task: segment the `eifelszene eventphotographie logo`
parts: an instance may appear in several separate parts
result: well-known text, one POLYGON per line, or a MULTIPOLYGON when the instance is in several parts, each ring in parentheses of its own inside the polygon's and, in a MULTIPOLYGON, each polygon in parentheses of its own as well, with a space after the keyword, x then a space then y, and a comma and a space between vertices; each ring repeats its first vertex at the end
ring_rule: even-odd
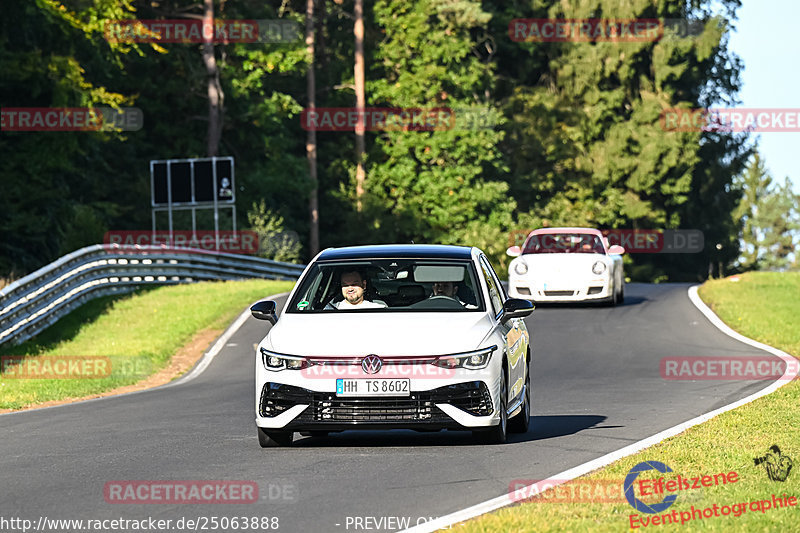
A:
POLYGON ((755 466, 763 466, 767 473, 769 480, 774 481, 785 482, 789 475, 792 469, 793 463, 792 459, 787 456, 782 454, 780 448, 776 445, 772 445, 764 456, 754 458, 754 462, 755 466))
POLYGON ((635 465, 629 472, 625 479, 624 486, 624 493, 628 503, 638 511, 651 514, 659 513, 670 507, 677 500, 677 494, 671 494, 664 497, 660 502, 654 503, 646 503, 636 497, 634 493, 634 483, 641 473, 654 469, 661 473, 673 472, 671 468, 665 464, 657 461, 647 461, 635 465))

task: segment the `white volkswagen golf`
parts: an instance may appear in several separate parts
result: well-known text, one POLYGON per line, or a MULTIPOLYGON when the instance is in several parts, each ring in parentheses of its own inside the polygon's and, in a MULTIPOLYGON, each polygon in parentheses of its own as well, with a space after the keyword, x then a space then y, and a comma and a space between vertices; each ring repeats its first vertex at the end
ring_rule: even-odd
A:
POLYGON ((272 322, 272 328, 256 348, 255 401, 257 434, 262 447, 291 445, 295 432, 314 435, 354 429, 472 430, 483 442, 504 443, 508 431, 527 432, 531 407, 529 334, 523 320, 534 308, 528 300, 508 298, 488 260, 478 248, 437 245, 378 245, 328 249, 320 253, 304 270, 278 319, 276 301, 261 301, 250 308, 254 317, 272 322))

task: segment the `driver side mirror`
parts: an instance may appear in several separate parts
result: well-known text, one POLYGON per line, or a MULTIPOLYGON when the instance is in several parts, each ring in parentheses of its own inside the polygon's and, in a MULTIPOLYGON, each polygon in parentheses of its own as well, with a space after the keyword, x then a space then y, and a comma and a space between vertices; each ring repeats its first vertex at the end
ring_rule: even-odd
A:
POLYGON ((625 249, 622 246, 618 245, 612 245, 609 249, 608 251, 609 255, 621 255, 625 253, 625 249))
POLYGON ((267 320, 274 326, 277 321, 277 315, 276 313, 277 305, 275 301, 260 301, 250 307, 251 313, 254 318, 261 320, 267 320))
POLYGON ((511 257, 516 257, 520 256, 522 252, 520 247, 516 245, 508 248, 506 254, 511 257))
POLYGON ((513 298, 509 298, 503 305, 503 313, 501 316, 501 324, 513 318, 523 318, 529 316, 535 308, 534 304, 528 300, 513 298))

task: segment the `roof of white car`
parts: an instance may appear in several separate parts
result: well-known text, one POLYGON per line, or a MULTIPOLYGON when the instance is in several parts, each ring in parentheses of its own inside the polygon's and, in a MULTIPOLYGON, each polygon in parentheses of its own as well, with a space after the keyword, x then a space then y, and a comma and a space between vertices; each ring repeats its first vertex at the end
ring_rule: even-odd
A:
POLYGON ((355 259, 427 258, 460 259, 471 259, 472 248, 463 246, 445 245, 411 244, 391 244, 389 245, 376 245, 356 246, 337 248, 329 248, 325 250, 318 256, 317 261, 329 261, 355 259))
POLYGON ((530 233, 533 234, 548 234, 571 233, 583 233, 596 235, 602 237, 602 234, 599 230, 591 228, 573 227, 557 227, 553 228, 540 228, 535 230, 530 233))

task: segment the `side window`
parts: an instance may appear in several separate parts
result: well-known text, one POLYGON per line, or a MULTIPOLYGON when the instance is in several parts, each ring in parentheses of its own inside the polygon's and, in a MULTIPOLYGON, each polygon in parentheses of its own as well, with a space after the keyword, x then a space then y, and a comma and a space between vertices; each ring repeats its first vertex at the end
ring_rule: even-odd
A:
POLYGON ((495 315, 496 317, 502 310, 502 298, 498 289, 495 279, 491 273, 491 269, 487 267, 485 260, 481 259, 481 268, 489 290, 490 302, 495 315))
POLYGON ((501 298, 501 302, 504 302, 509 298, 502 284, 498 278, 496 273, 489 263, 487 259, 486 260, 484 256, 484 261, 486 261, 487 266, 496 284, 499 293, 501 298))

